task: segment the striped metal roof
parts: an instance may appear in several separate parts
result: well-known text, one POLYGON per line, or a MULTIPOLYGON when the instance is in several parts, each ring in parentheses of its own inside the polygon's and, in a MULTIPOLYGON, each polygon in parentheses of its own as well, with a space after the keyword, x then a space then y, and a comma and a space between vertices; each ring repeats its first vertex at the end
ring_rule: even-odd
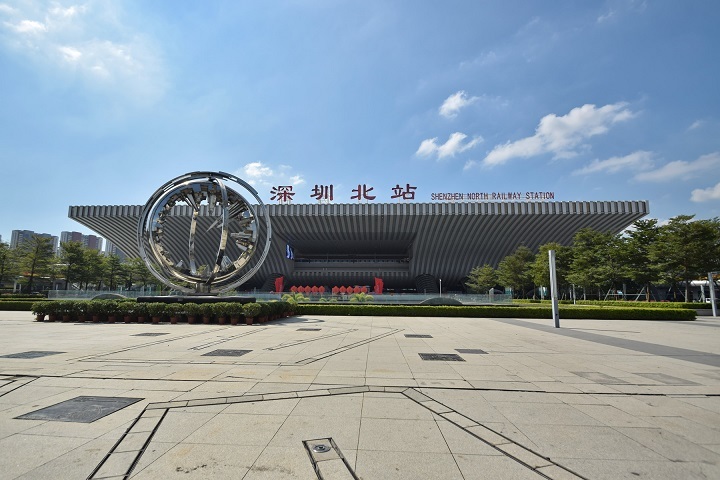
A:
MULTIPOLYGON (((649 213, 648 201, 591 201, 557 202, 538 202, 386 203, 348 204, 279 204, 267 205, 273 228, 273 243, 267 258, 247 287, 257 287, 274 274, 286 276, 286 285, 372 285, 374 276, 383 278, 386 286, 392 288, 413 288, 416 275, 429 274, 442 279, 446 289, 458 285, 473 267, 485 264, 495 265, 522 244, 534 250, 551 241, 569 246, 575 233, 585 227, 617 233, 649 213), (286 259, 286 244, 295 249, 295 260, 286 259)), ((109 240, 130 256, 138 255, 136 236, 137 225, 143 206, 70 206, 69 217, 88 227, 109 240)), ((175 207, 173 214, 181 219, 188 214, 187 207, 175 207)), ((180 238, 173 243, 180 253, 187 250, 187 243, 180 238)))

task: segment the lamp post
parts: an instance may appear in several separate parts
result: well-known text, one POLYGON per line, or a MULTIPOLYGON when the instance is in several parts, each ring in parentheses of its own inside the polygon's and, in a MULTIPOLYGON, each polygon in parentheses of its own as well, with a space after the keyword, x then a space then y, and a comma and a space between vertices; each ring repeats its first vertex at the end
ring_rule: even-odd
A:
POLYGON ((711 302, 712 307, 713 317, 717 317, 717 309, 715 301, 715 288, 713 277, 718 272, 709 272, 708 275, 709 290, 711 302))
POLYGON ((439 289, 440 297, 442 297, 442 279, 439 279, 439 289))

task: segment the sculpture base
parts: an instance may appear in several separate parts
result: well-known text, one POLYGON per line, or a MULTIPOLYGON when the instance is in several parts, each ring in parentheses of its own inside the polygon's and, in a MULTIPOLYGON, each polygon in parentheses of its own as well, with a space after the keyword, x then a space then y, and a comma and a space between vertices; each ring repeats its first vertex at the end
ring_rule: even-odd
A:
POLYGON ((200 304, 207 303, 217 303, 221 302, 240 303, 242 304, 256 302, 256 297, 232 296, 223 296, 223 297, 207 295, 185 295, 181 296, 175 295, 168 296, 145 296, 136 298, 137 302, 150 303, 148 302, 161 303, 196 303, 200 304))

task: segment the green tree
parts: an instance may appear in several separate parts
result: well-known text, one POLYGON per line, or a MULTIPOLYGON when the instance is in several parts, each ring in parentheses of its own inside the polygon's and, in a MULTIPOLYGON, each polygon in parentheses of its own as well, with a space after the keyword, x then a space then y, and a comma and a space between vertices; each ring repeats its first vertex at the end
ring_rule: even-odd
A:
POLYGON ((660 230, 656 219, 650 219, 646 220, 640 220, 635 222, 632 229, 627 232, 626 250, 627 272, 630 279, 645 288, 646 295, 646 301, 650 301, 651 284, 660 278, 660 272, 657 263, 652 261, 651 253, 655 248, 659 238, 660 230))
POLYGON ((650 252, 650 258, 658 264, 661 278, 674 285, 681 281, 685 283, 685 298, 689 301, 690 281, 720 268, 720 222, 717 218, 710 220, 693 220, 694 215, 682 215, 671 218, 667 225, 661 226, 658 238, 650 252))
POLYGON ((501 260, 498 265, 498 280, 502 285, 512 288, 513 292, 520 292, 520 297, 524 296, 524 288, 532 284, 532 277, 530 271, 530 267, 534 261, 535 255, 528 247, 522 245, 517 248, 515 252, 501 260))
POLYGON ((556 272, 558 289, 567 284, 567 278, 570 268, 570 264, 572 257, 572 252, 570 248, 559 244, 555 242, 551 242, 540 246, 537 254, 530 268, 533 281, 537 285, 550 287, 549 250, 555 250, 556 254, 556 272))
POLYGON ((625 256, 627 250, 624 246, 624 241, 619 235, 608 232, 601 232, 588 227, 577 232, 574 237, 572 249, 572 259, 570 263, 570 272, 567 277, 567 281, 582 286, 585 290, 591 287, 604 288, 613 288, 627 276, 627 264, 625 256))
POLYGON ((67 290, 70 284, 80 278, 84 265, 85 257, 84 252, 85 248, 80 242, 72 241, 61 243, 60 256, 59 260, 64 267, 65 285, 64 289, 67 290))
POLYGON ((118 255, 111 254, 103 258, 103 277, 110 290, 115 290, 117 287, 119 279, 121 279, 123 275, 123 265, 118 255))
POLYGON ((146 288, 150 282, 154 280, 155 277, 153 276, 143 260, 139 257, 135 257, 127 260, 126 262, 126 266, 132 274, 133 281, 138 281, 143 284, 143 288, 146 288))
POLYGON ((18 273, 18 264, 15 251, 10 248, 8 244, 4 242, 0 242, 0 285, 4 284, 4 281, 13 279, 18 273))
POLYGON ((84 285, 84 289, 88 289, 90 284, 94 284, 96 286, 102 282, 103 270, 103 256, 99 251, 92 249, 85 249, 83 252, 83 267, 80 272, 79 282, 84 285))
POLYGON ((27 276, 27 284, 26 288, 28 292, 32 292, 34 280, 36 276, 40 276, 47 275, 54 256, 53 249, 53 242, 51 238, 33 235, 30 239, 22 243, 18 248, 18 256, 23 273, 27 276))
POLYGON ((486 265, 474 267, 468 275, 468 280, 465 285, 472 291, 478 293, 486 293, 498 283, 498 275, 495 269, 490 264, 484 264, 486 265))

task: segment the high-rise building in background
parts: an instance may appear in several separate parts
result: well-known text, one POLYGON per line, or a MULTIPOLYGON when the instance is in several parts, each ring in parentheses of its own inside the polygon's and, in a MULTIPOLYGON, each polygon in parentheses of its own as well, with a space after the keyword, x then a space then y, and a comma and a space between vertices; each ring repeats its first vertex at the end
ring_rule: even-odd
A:
POLYGON ((103 242, 102 238, 95 235, 85 235, 80 232, 71 231, 73 232, 63 231, 60 236, 60 243, 70 242, 70 241, 82 243, 84 247, 98 251, 102 251, 103 242))
POLYGON ((110 241, 106 239, 105 245, 105 249, 104 251, 106 255, 117 255, 123 262, 127 257, 127 255, 110 241))
POLYGON ((44 238, 49 238, 52 240, 53 250, 54 253, 57 253, 58 249, 58 238, 59 237, 44 233, 37 233, 33 231, 27 230, 13 230, 11 235, 11 239, 10 248, 17 248, 23 243, 30 240, 33 235, 44 238))

